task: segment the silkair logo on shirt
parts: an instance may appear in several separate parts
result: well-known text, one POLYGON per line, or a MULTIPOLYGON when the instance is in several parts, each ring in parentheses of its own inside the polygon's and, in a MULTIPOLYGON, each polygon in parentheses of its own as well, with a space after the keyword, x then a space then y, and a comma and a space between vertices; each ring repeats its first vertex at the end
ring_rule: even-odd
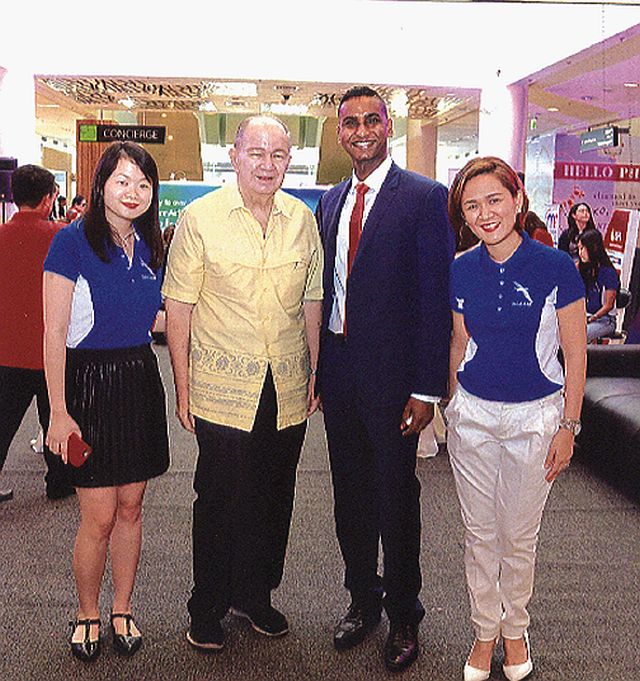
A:
POLYGON ((529 292, 528 288, 519 283, 515 281, 513 282, 516 293, 520 294, 521 298, 520 296, 517 300, 512 301, 512 306, 517 306, 521 307, 524 306, 528 307, 533 305, 533 301, 529 292))

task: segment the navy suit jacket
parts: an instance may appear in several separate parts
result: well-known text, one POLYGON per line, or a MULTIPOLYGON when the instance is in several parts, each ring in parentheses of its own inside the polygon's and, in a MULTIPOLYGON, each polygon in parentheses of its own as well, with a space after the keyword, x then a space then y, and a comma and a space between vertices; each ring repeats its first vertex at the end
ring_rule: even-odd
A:
MULTIPOLYGON (((442 184, 392 165, 367 218, 348 282, 346 306, 348 342, 356 373, 358 391, 363 398, 389 403, 406 402, 412 392, 442 397, 447 393, 451 317, 448 295, 449 266, 455 251, 454 236, 447 215, 447 189, 442 184)), ((325 252, 323 320, 322 337, 326 338, 334 296, 334 268, 336 253, 336 238, 341 210, 351 184, 350 180, 337 185, 322 196, 317 209, 317 217, 325 252)), ((321 339, 318 385, 319 392, 324 392, 323 380, 324 343, 321 339)))

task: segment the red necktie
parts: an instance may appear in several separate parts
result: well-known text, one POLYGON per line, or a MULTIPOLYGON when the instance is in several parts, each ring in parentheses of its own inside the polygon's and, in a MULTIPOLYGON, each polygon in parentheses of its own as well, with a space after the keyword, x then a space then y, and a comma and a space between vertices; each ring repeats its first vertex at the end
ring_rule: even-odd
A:
POLYGON ((347 275, 350 274, 357 250, 362 230, 362 224, 364 212, 365 199, 365 195, 369 188, 366 184, 361 183, 356 186, 356 200, 351 214, 349 226, 349 240, 348 263, 347 275))
MULTIPOLYGON (((365 202, 364 199, 369 187, 363 183, 359 183, 356 187, 356 200, 350 217, 349 228, 349 242, 347 276, 348 277, 351 271, 361 236, 365 202)), ((345 318, 343 324, 343 332, 346 336, 346 300, 345 302, 345 318)))

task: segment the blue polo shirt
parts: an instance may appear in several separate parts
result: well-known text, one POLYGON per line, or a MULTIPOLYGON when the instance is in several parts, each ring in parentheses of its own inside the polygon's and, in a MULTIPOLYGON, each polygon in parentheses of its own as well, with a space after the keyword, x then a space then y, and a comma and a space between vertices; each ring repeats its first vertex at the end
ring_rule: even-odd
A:
POLYGON ((556 311, 585 296, 584 285, 572 259, 567 253, 550 248, 523 234, 523 242, 504 264, 493 261, 483 244, 459 256, 451 266, 450 300, 452 311, 462 314, 470 337, 465 356, 458 370, 457 377, 464 390, 482 399, 509 402, 523 402, 542 398, 561 389, 564 382, 562 366, 558 360, 559 334, 556 311))
MULTIPOLYGON (((604 266, 599 268, 596 280, 586 291, 586 309, 588 314, 594 314, 604 305, 604 295, 606 290, 618 290, 620 284, 618 276, 616 272, 612 267, 604 266)), ((616 312, 615 307, 608 313, 609 316, 616 317, 616 312)))
POLYGON ((162 271, 154 272, 149 265, 150 250, 144 240, 136 234, 131 264, 121 248, 112 247, 109 252, 110 261, 106 263, 100 260, 87 241, 83 227, 84 221, 79 220, 62 229, 54 237, 44 264, 44 270, 55 273, 75 282, 67 341, 68 348, 107 349, 130 347, 147 344, 151 341, 151 328, 161 304, 162 271))

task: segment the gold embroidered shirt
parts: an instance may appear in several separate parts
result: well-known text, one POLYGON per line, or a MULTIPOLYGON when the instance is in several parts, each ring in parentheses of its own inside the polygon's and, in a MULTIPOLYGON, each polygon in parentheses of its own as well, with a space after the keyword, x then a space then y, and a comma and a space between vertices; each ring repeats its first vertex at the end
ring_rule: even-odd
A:
POLYGON ((306 400, 309 364, 302 303, 321 300, 323 256, 317 225, 311 212, 303 202, 281 191, 277 191, 265 236, 259 223, 245 206, 236 185, 226 185, 190 203, 181 214, 170 249, 163 293, 165 297, 194 305, 191 324, 190 369, 190 409, 194 415, 214 423, 251 431, 267 369, 270 364, 276 389, 278 409, 277 429, 301 423, 306 417, 306 400))

